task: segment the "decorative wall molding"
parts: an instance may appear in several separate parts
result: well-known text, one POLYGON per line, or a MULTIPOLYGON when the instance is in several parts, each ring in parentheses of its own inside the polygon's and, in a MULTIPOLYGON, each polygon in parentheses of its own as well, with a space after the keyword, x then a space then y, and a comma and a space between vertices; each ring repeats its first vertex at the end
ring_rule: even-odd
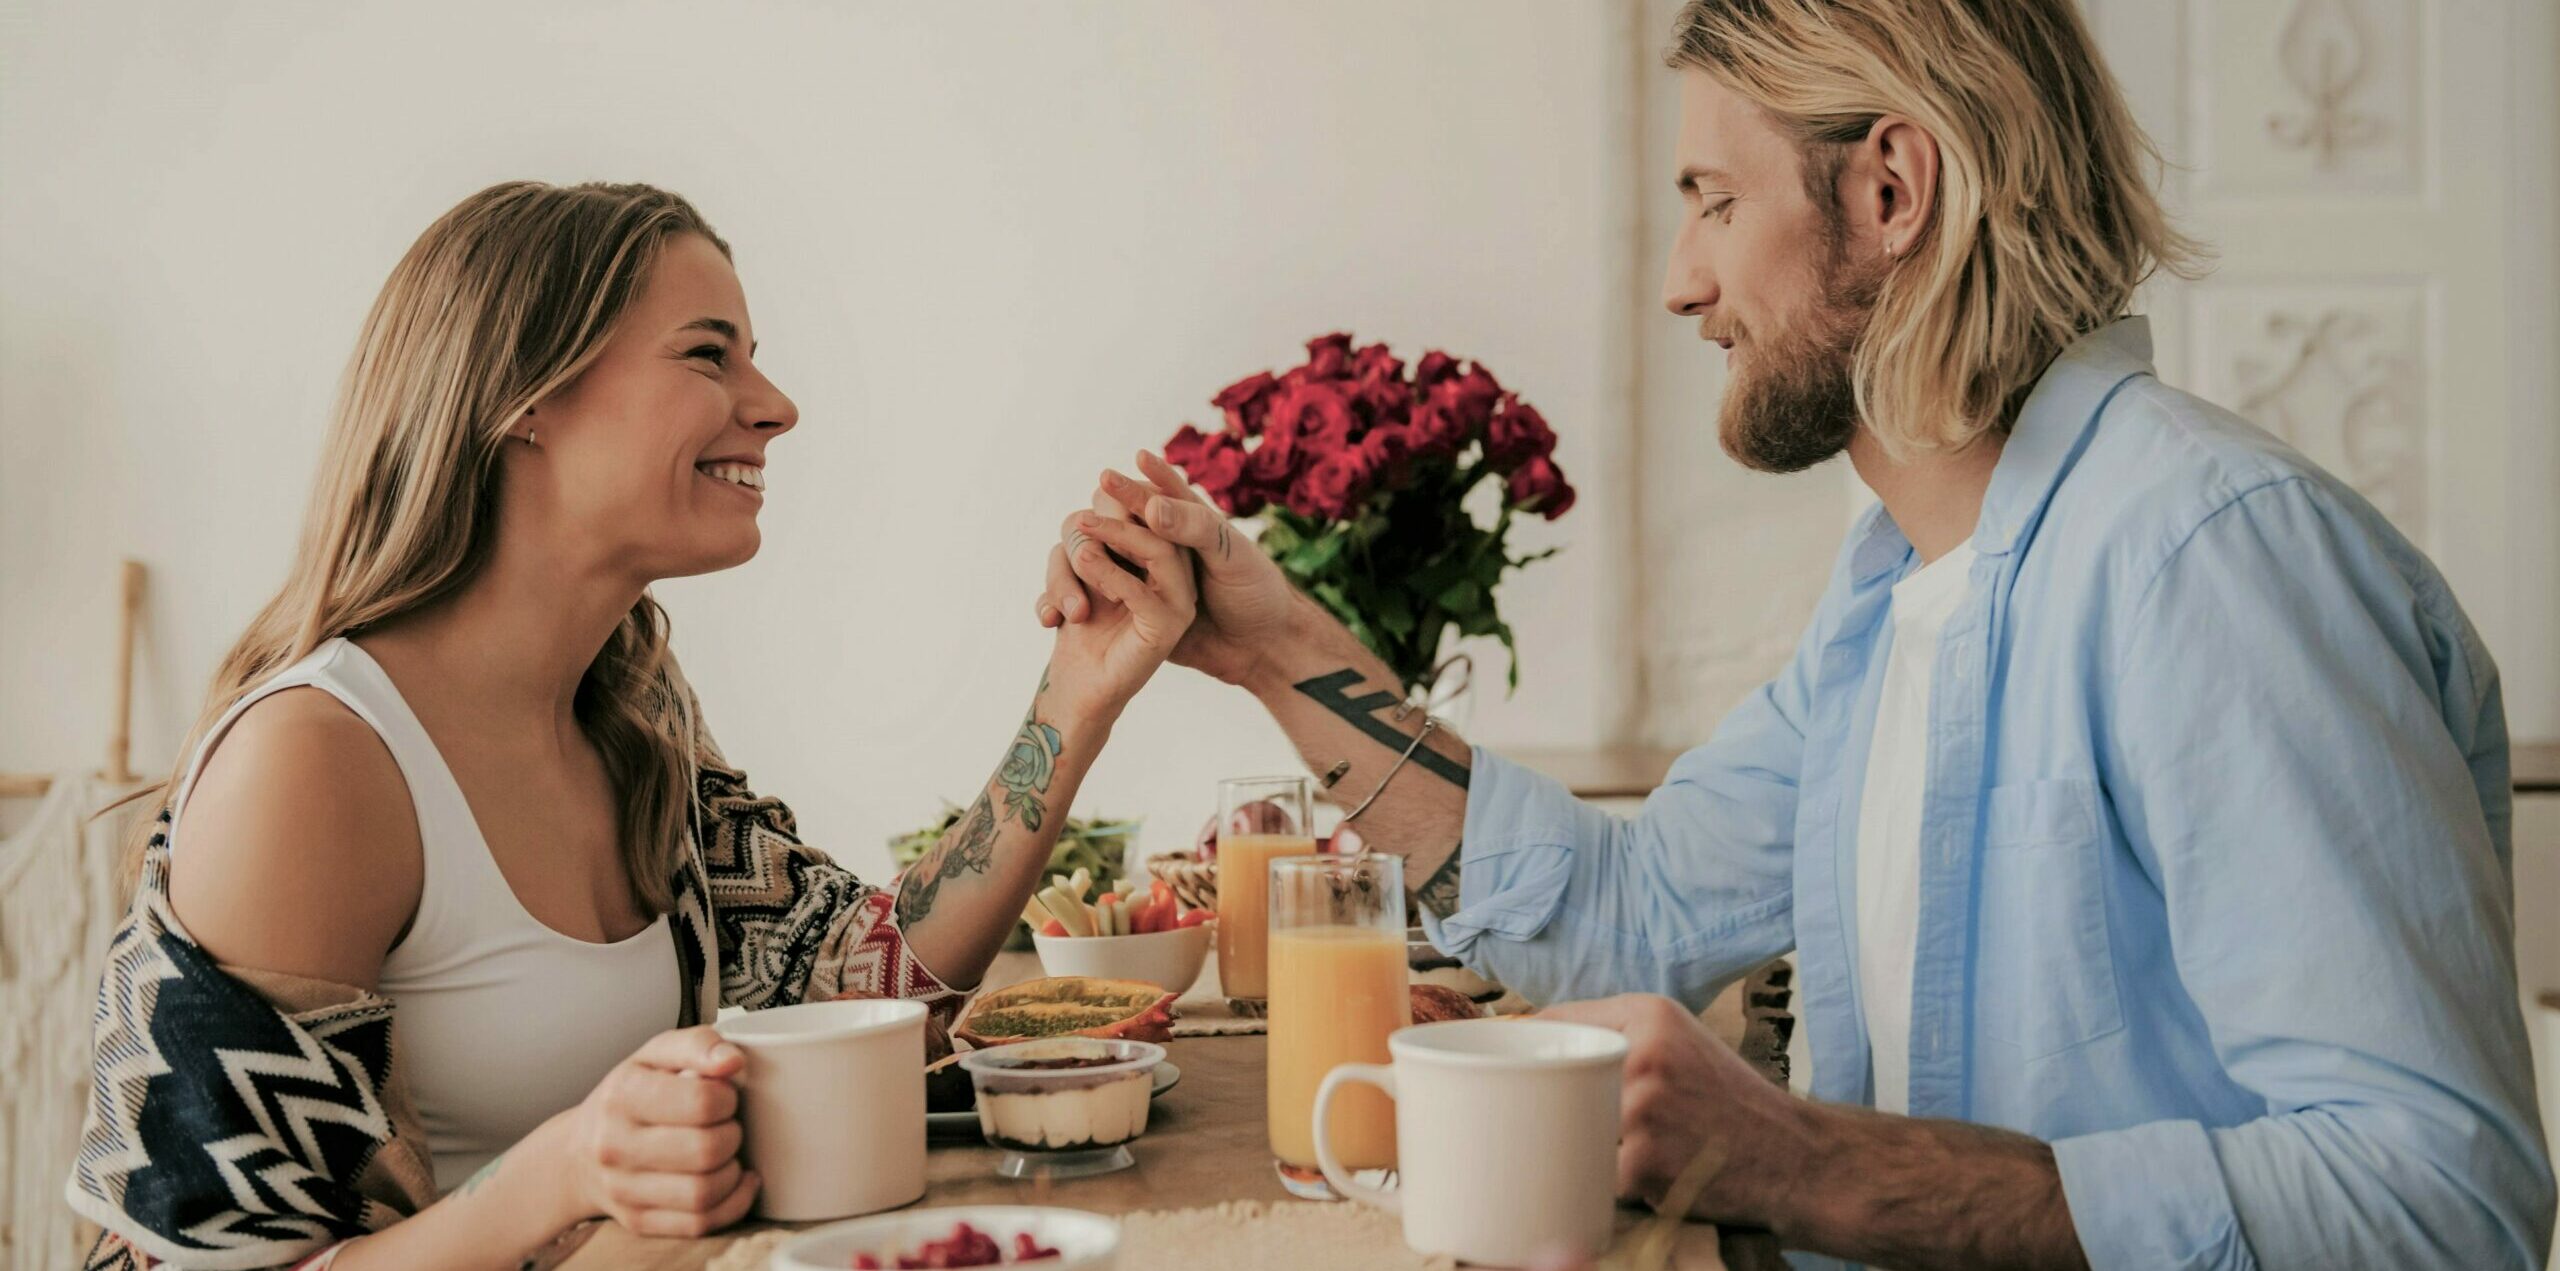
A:
POLYGON ((2271 112, 2266 119, 2267 132, 2281 145, 2311 151, 2315 166, 2325 171, 2336 169, 2342 149, 2376 142, 2386 131, 2382 118, 2357 109, 2350 101, 2369 68, 2367 36, 2349 0, 2297 0, 2283 26, 2276 53, 2285 81, 2303 98, 2304 110, 2271 112))
POLYGON ((2182 158, 2198 165, 2196 193, 2205 197, 2277 198, 2336 192, 2407 195, 2422 189, 2433 114, 2426 64, 2438 0, 2189 0, 2184 9, 2182 92, 2189 153, 2182 158))
POLYGON ((2424 292, 2419 284, 2374 284, 2262 291, 2206 291, 2200 316, 2202 362, 2213 371, 2218 398, 2348 482, 2418 543, 2428 543, 2431 425, 2426 409, 2424 292))

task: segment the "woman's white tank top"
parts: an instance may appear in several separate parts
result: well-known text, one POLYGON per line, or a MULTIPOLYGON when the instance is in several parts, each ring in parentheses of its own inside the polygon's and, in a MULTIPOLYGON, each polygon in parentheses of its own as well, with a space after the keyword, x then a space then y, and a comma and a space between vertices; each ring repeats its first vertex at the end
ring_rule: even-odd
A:
POLYGON ((524 909, 493 860, 470 806, 437 749, 382 667, 354 643, 332 639, 230 707, 192 757, 173 806, 170 851, 180 847, 178 817, 205 759, 242 712, 267 695, 295 686, 322 688, 379 733, 405 779, 415 810, 423 853, 423 885, 414 922, 386 958, 378 988, 396 1003, 395 1049, 425 1129, 439 1189, 447 1192, 545 1120, 581 1102, 609 1071, 652 1036, 678 1024, 680 977, 670 922, 663 914, 631 938, 608 944, 586 942, 551 929, 524 909))

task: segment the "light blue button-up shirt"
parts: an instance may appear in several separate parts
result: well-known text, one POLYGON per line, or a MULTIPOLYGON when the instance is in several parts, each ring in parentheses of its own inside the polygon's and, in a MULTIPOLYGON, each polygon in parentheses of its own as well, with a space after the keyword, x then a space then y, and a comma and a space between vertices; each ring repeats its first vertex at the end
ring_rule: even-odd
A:
MULTIPOLYGON (((1909 1057, 1911 1113, 2005 1126, 2050 1141, 2082 1246, 2097 1268, 2542 1268, 2555 1206, 2518 1001, 2513 942, 2508 746, 2496 669, 2436 569, 2363 499, 2261 430, 2156 380, 2145 322, 2128 318, 2072 345, 2036 385, 1999 460, 1975 530, 1972 588, 1942 635, 1933 670, 1909 1057)), ((1869 1104, 1870 1062, 1858 997, 1854 887, 1858 808, 1886 656, 1890 586, 1917 566, 1910 544, 1879 507, 1853 531, 1793 660, 1676 764, 1636 817, 1619 819, 1578 801, 1557 783, 1479 749, 1469 793, 1459 910, 1428 934, 1469 966, 1546 1001, 1642 990, 1698 1002, 1754 964, 1795 949, 1817 1096, 1869 1104)))

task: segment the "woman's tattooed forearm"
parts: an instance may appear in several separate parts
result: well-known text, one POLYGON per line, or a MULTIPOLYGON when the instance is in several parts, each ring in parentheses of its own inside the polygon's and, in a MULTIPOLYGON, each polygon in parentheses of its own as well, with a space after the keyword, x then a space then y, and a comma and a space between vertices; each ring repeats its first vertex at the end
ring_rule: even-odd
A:
POLYGON ((1043 796, 1053 781, 1056 762, 1064 747, 1064 738, 1058 729, 1027 715, 994 780, 1005 789, 1005 807, 1025 828, 1037 832, 1047 816, 1043 796))
POLYGON ((992 864, 997 825, 990 794, 983 791, 959 824, 932 849, 909 868, 901 882, 893 911, 901 926, 918 920, 930 913, 942 883, 965 874, 986 872, 992 864))
POLYGON ((1436 917, 1446 921, 1459 907, 1462 848, 1453 846, 1444 861, 1414 891, 1415 901, 1436 917))
MULTIPOLYGON (((1364 678, 1356 668, 1345 668, 1329 674, 1299 682, 1292 687, 1399 756, 1413 743, 1414 738, 1376 716, 1377 712, 1400 705, 1402 700, 1392 692, 1374 691, 1355 697, 1350 692, 1362 684, 1364 678)), ((1469 786, 1469 770, 1466 765, 1435 752, 1426 745, 1415 752, 1411 761, 1463 790, 1469 786)))

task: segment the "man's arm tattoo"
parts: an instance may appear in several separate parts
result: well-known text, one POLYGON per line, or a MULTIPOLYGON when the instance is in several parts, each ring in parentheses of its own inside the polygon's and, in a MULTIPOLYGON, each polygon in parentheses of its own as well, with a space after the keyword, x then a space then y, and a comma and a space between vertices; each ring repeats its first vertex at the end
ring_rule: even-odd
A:
POLYGON ((1459 907, 1462 847, 1453 847, 1444 861, 1413 892, 1416 902, 1435 916, 1446 921, 1459 907))
POLYGON ((984 873, 991 867, 997 823, 989 793, 983 791, 958 826, 905 873, 894 907, 895 918, 903 926, 924 918, 931 910, 943 882, 970 873, 984 873))
MULTIPOLYGON (((1359 670, 1346 668, 1298 683, 1292 687, 1400 756, 1415 740, 1376 715, 1378 711, 1400 705, 1402 700, 1393 693, 1378 690, 1354 698, 1349 692, 1364 681, 1359 670)), ((1411 761, 1463 790, 1469 787, 1469 768, 1431 750, 1427 745, 1415 750, 1411 761)))

